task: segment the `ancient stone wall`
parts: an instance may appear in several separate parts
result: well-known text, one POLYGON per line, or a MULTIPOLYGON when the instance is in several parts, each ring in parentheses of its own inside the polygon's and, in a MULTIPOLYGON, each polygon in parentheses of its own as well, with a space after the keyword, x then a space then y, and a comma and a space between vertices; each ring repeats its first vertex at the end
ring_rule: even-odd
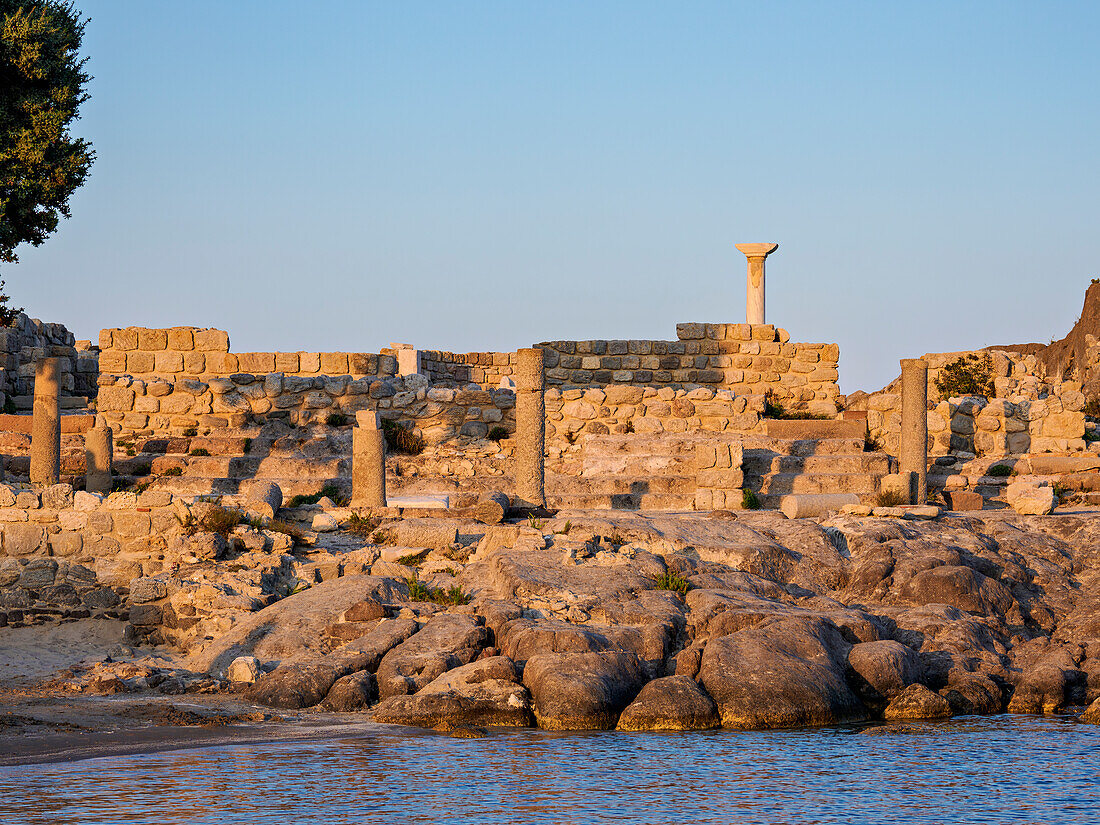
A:
POLYGON ((700 387, 727 390, 737 396, 770 395, 773 401, 790 409, 835 414, 839 395, 838 380, 839 347, 834 344, 791 343, 787 331, 768 325, 686 323, 677 325, 677 341, 631 340, 551 341, 539 345, 546 351, 547 383, 565 388, 614 385, 628 385, 691 390, 700 387))
POLYGON ((457 353, 440 351, 420 351, 422 372, 436 384, 445 385, 451 384, 461 386, 471 383, 477 384, 484 388, 495 388, 500 386, 503 379, 513 377, 516 353, 512 352, 457 353))
POLYGON ((87 342, 77 342, 71 332, 62 324, 41 322, 21 312, 11 326, 0 330, 0 407, 10 398, 15 406, 29 410, 35 375, 35 365, 41 358, 54 357, 60 358, 60 386, 62 396, 87 396, 96 394, 97 357, 87 342))
POLYGON ((620 385, 612 385, 605 388, 569 389, 549 388, 546 393, 547 438, 572 442, 579 434, 634 433, 643 434, 700 432, 729 433, 759 432, 764 405, 763 395, 736 396, 729 391, 702 387, 691 390, 620 385))
POLYGON ((397 370, 397 360, 393 353, 301 352, 267 352, 231 353, 228 333, 218 329, 187 327, 156 329, 130 327, 123 329, 106 329, 100 332, 99 371, 109 375, 127 375, 144 379, 182 376, 223 377, 241 373, 259 374, 278 373, 289 376, 394 376, 397 370))
MULTIPOLYGON (((928 363, 928 425, 930 454, 938 456, 954 453, 993 456, 1028 453, 1080 451, 1085 449, 1085 398, 1078 381, 1050 382, 1045 379, 1042 363, 1033 355, 998 350, 925 354, 922 358, 928 363), (981 356, 989 354, 993 365, 994 397, 958 397, 943 399, 935 383, 945 367, 960 358, 971 354, 981 356)), ((899 384, 897 379, 879 392, 855 397, 848 406, 867 411, 868 433, 889 453, 896 454, 901 426, 901 397, 899 384)))

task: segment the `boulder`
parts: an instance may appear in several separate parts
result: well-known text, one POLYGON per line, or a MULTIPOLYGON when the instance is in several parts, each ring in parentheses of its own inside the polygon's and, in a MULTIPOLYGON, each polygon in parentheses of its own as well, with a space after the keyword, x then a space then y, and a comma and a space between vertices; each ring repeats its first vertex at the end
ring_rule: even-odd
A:
POLYGON ((850 647, 834 624, 824 619, 792 617, 774 620, 708 641, 703 651, 699 680, 718 705, 724 728, 759 729, 833 724, 866 720, 868 711, 846 683, 844 672, 850 647))
POLYGON ((271 707, 286 709, 300 709, 314 706, 323 700, 339 677, 345 675, 331 662, 317 660, 280 665, 272 672, 260 677, 244 694, 248 700, 271 707))
POLYGON ((884 718, 888 720, 910 720, 948 718, 952 715, 951 706, 945 698, 920 684, 911 684, 903 691, 892 699, 884 712, 884 718))
POLYGON ((442 613, 435 616, 417 633, 387 653, 382 659, 377 671, 379 694, 383 699, 396 695, 415 693, 446 671, 473 661, 481 650, 489 644, 490 636, 480 617, 464 614, 452 614, 442 613))
POLYGON ((1015 482, 1008 485, 1004 498, 1019 515, 1046 515, 1052 513, 1057 504, 1052 486, 1026 482, 1015 482))
POLYGON ((886 640, 855 644, 848 655, 848 682, 866 704, 878 706, 884 705, 912 684, 921 680, 923 667, 917 653, 896 641, 886 640))
POLYGON ((269 519, 274 519, 277 512, 283 505, 283 493, 280 486, 275 482, 264 480, 259 480, 251 483, 248 487, 246 498, 248 509, 258 512, 269 519))
POLYGON ((531 692, 537 724, 540 728, 552 730, 575 730, 614 729, 622 711, 635 697, 646 681, 646 674, 638 657, 629 653, 606 651, 593 653, 556 653, 536 655, 528 660, 523 675, 523 682, 531 692))
POLYGON ((336 680, 321 703, 321 707, 327 710, 335 712, 353 712, 361 710, 367 707, 377 694, 375 676, 367 671, 362 671, 346 675, 336 680))
POLYGON ((405 547, 429 548, 435 550, 447 550, 457 541, 457 527, 455 522, 442 519, 418 518, 403 520, 396 525, 396 544, 405 547))
POLYGON ((461 666, 442 674, 414 695, 391 696, 381 703, 374 713, 374 721, 425 727, 499 726, 524 727, 531 725, 530 697, 526 688, 518 682, 517 666, 505 656, 492 656, 461 666))
POLYGON ((1078 719, 1083 722, 1095 725, 1100 725, 1100 698, 1091 703, 1085 711, 1078 719))
POLYGON ((716 705, 695 680, 683 675, 656 679, 646 684, 635 699, 620 715, 617 729, 624 731, 690 730, 704 730, 720 727, 721 721, 716 705))
POLYGON ((966 612, 979 615, 1004 615, 1013 609, 1015 603, 1011 593, 1000 583, 969 567, 960 565, 940 565, 918 573, 904 583, 900 589, 901 597, 916 604, 945 604, 952 605, 966 612))
POLYGON ((353 671, 365 670, 375 674, 381 661, 386 654, 416 633, 420 626, 415 618, 403 617, 392 620, 380 621, 364 634, 329 654, 328 658, 353 671))
POLYGON ((1024 672, 1023 677, 1016 686, 1007 708, 1009 713, 1037 714, 1047 714, 1056 712, 1064 708, 1066 697, 1067 674, 1063 669, 1051 664, 1040 664, 1024 672))
POLYGON ((991 679, 981 674, 976 673, 951 679, 946 687, 939 692, 948 702, 954 715, 992 715, 1001 713, 1004 707, 1003 694, 999 686, 991 679))
POLYGON ((252 684, 259 678, 261 672, 258 660, 252 656, 241 656, 233 660, 226 670, 226 679, 233 683, 252 684))

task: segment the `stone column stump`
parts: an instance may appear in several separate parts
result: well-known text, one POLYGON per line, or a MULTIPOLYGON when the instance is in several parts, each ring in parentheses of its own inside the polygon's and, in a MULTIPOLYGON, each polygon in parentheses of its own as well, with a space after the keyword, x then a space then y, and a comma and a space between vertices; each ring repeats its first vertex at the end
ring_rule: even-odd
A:
POLYGON ((386 507, 385 456, 386 451, 384 435, 379 423, 378 413, 369 410, 356 412, 356 425, 352 434, 352 507, 381 508, 386 507))
POLYGON ((516 367, 514 375, 516 387, 515 483, 517 507, 536 508, 545 507, 545 401, 544 354, 540 348, 526 348, 518 350, 516 367))
POLYGON ((908 484, 909 504, 924 504, 927 496, 926 478, 927 468, 927 379, 928 365, 923 359, 901 359, 901 394, 902 398, 901 431, 899 446, 899 473, 908 484))
POLYGON ((86 481, 85 488, 87 492, 110 495, 113 485, 113 432, 109 427, 101 425, 92 428, 85 435, 86 481))
POLYGON ((61 432, 60 409, 60 358, 45 358, 37 361, 34 385, 30 472, 31 483, 47 485, 57 484, 60 479, 60 440, 61 432))

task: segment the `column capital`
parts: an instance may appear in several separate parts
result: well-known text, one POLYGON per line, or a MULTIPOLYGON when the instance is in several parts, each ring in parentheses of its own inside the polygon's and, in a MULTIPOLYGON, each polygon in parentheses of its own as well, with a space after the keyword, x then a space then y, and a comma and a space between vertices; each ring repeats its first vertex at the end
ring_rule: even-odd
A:
POLYGON ((744 243, 742 244, 736 244, 735 247, 749 258, 759 257, 765 258, 770 254, 778 249, 778 243, 744 243))

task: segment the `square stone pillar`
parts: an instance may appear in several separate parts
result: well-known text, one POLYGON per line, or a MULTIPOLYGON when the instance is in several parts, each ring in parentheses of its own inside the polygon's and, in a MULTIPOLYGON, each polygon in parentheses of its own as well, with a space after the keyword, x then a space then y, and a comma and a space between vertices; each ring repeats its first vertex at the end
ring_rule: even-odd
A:
POLYGON ((514 376, 516 388, 515 481, 516 499, 514 506, 532 508, 545 507, 545 403, 544 352, 537 347, 518 350, 514 376))
POLYGON ((385 470, 385 443, 384 434, 379 424, 378 413, 369 410, 356 412, 356 426, 352 433, 352 507, 382 508, 386 507, 385 470))
POLYGON ((107 495, 111 493, 113 485, 113 431, 108 427, 103 425, 91 428, 85 435, 86 480, 85 491, 107 495))
POLYGON ((394 343, 391 342, 390 347, 395 350, 397 361, 397 375, 402 376, 421 374, 422 370, 421 352, 410 344, 394 343))
POLYGON ((765 324, 765 258, 778 249, 778 243, 751 243, 735 245, 737 249, 747 256, 747 266, 746 320, 748 324, 765 324))
POLYGON ((899 473, 908 484, 909 500, 910 504, 924 504, 927 496, 926 476, 927 470, 927 363, 922 359, 901 359, 901 431, 899 443, 899 473))
POLYGON ((31 483, 47 485, 57 484, 60 479, 60 439, 61 433, 60 410, 60 358, 45 358, 37 361, 34 385, 30 472, 31 483))

